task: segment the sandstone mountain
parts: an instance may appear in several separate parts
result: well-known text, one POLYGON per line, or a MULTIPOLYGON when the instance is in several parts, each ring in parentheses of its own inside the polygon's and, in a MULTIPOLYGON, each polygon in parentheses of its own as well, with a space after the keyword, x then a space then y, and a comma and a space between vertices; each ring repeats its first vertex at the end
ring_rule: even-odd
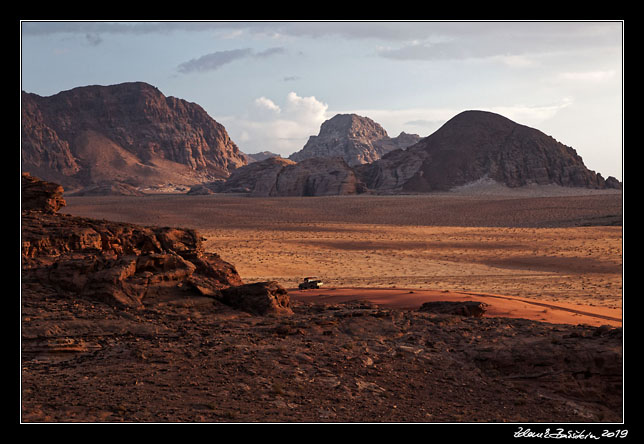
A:
POLYGON ((188 185, 226 177, 236 168, 246 164, 246 159, 228 135, 224 127, 211 118, 201 106, 178 98, 165 96, 156 88, 141 81, 108 86, 89 86, 76 88, 46 97, 22 91, 22 169, 45 179, 59 183, 69 190, 105 182, 122 183, 135 187, 156 186, 170 183, 188 185))
POLYGON ((360 165, 355 168, 360 179, 371 189, 383 192, 424 192, 449 189, 483 179, 490 179, 510 187, 518 187, 530 184, 553 184, 570 187, 600 188, 620 188, 621 184, 613 177, 605 179, 599 174, 587 169, 581 158, 574 149, 563 144, 538 130, 519 124, 497 114, 481 111, 465 111, 452 118, 433 134, 405 150, 392 151, 370 165, 360 165))
POLYGON ((401 149, 413 144, 421 139, 418 135, 402 133, 397 138, 390 138, 385 130, 379 124, 368 118, 352 114, 339 114, 321 124, 319 135, 310 137, 304 148, 288 157, 292 160, 299 161, 310 158, 325 157, 342 157, 349 166, 370 163, 380 158, 384 154, 396 149, 401 149))
POLYGON ((262 161, 253 163, 235 170, 227 180, 193 187, 188 194, 207 194, 215 192, 247 193, 251 196, 257 197, 278 196, 322 196, 356 194, 366 192, 366 188, 363 183, 359 181, 353 169, 340 157, 328 157, 307 159, 297 163, 280 157, 273 157, 262 161))

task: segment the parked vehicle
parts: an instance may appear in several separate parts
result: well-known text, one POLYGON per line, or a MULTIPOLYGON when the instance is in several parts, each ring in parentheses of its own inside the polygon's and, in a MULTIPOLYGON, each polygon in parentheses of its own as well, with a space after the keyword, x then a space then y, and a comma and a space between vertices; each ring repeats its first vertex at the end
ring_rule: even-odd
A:
POLYGON ((307 289, 311 289, 320 288, 323 284, 323 282, 315 277, 305 277, 302 283, 301 282, 298 286, 300 290, 307 289))

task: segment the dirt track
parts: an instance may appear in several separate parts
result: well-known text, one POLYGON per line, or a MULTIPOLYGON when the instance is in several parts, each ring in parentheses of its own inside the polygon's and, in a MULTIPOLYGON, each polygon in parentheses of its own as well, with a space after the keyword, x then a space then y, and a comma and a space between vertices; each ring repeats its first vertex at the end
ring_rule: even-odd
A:
POLYGON ((322 303, 340 303, 366 301, 382 307, 412 310, 420 308, 423 303, 437 301, 472 301, 485 303, 489 306, 484 316, 527 319, 560 324, 569 324, 573 325, 582 324, 596 326, 609 325, 615 327, 622 327, 622 310, 586 305, 546 302, 532 299, 480 293, 392 288, 325 288, 304 290, 289 289, 289 294, 294 301, 322 303))

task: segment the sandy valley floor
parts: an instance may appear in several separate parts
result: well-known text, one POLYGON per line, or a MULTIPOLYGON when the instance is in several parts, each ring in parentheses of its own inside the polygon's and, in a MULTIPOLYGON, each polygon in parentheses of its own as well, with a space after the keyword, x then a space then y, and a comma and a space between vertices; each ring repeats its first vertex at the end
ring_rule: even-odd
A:
POLYGON ((143 197, 68 197, 64 213, 144 224, 190 227, 197 229, 204 238, 206 250, 216 252, 233 264, 246 282, 275 280, 293 290, 304 276, 317 276, 325 281, 325 288, 387 288, 484 293, 606 308, 621 316, 622 300, 622 195, 614 193, 566 190, 555 196, 545 197, 541 194, 520 190, 503 194, 466 192, 417 196, 361 196, 305 198, 253 198, 231 195, 192 196, 180 195, 154 195, 143 197))

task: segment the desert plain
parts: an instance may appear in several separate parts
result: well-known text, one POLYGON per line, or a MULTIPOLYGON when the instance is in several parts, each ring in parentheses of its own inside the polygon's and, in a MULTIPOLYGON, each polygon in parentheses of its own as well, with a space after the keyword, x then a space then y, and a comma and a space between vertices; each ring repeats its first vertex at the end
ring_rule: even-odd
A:
POLYGON ((233 194, 198 196, 163 194, 134 197, 123 196, 67 197, 67 207, 60 212, 82 216, 147 225, 194 227, 203 237, 206 250, 218 253, 225 260, 233 264, 245 282, 276 281, 288 289, 292 299, 311 301, 343 301, 364 299, 391 307, 413 309, 430 300, 480 300, 490 304, 489 314, 556 322, 621 326, 623 269, 622 192, 545 186, 525 187, 517 189, 482 184, 475 187, 462 187, 448 193, 387 196, 367 195, 349 196, 254 198, 233 194), (298 291, 297 286, 305 276, 315 276, 325 282, 322 289, 298 291))
MULTIPOLYGON (((143 423, 205 422, 210 423, 338 422, 343 423, 581 423, 606 428, 624 421, 622 230, 622 193, 550 188, 513 190, 481 187, 428 195, 252 198, 235 194, 66 197, 67 205, 42 221, 85 224, 88 218, 147 226, 196 228, 204 248, 233 265, 245 283, 275 280, 289 291, 291 315, 258 315, 240 310, 184 286, 151 286, 139 307, 124 307, 77 293, 51 280, 66 268, 40 268, 39 259, 25 261, 21 289, 21 421, 28 423, 74 422, 143 423), (482 318, 423 308, 428 302, 486 303, 482 318), (319 290, 297 290, 302 277, 314 275, 326 282, 319 290)), ((75 255, 66 264, 74 271, 75 255)), ((23 214, 32 224, 38 216, 23 214)))

